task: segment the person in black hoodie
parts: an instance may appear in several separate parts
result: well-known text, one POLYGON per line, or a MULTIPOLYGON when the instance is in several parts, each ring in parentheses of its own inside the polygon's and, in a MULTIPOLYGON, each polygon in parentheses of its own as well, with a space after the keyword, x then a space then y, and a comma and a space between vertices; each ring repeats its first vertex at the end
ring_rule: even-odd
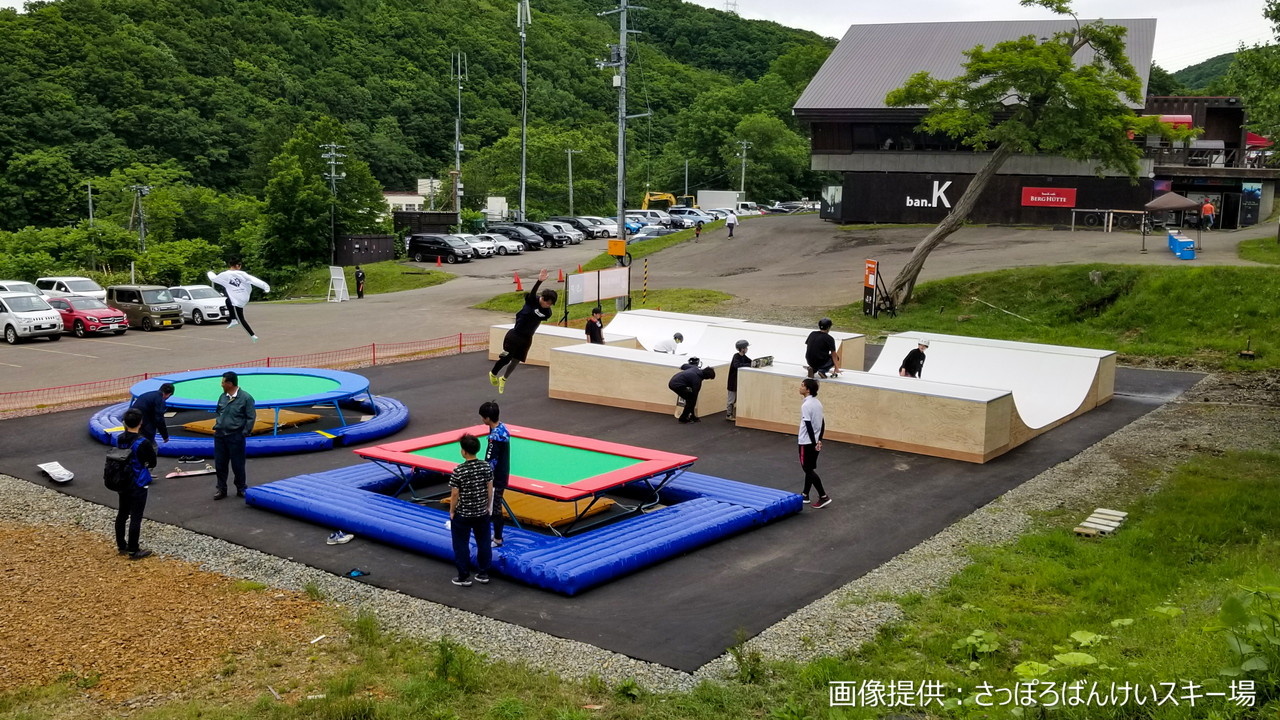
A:
POLYGON ((148 439, 154 448, 156 447, 156 437, 158 431, 166 444, 170 438, 168 431, 165 415, 167 411, 167 400, 175 393, 175 385, 165 382, 156 390, 149 391, 138 396, 132 403, 131 407, 139 410, 142 415, 141 434, 148 439))
POLYGON ((551 317, 552 309, 558 298, 558 293, 550 288, 539 293, 539 286, 548 278, 548 270, 542 269, 534 286, 526 295, 523 307, 516 315, 514 327, 506 333, 503 343, 503 351, 489 373, 489 379, 492 385, 498 386, 499 395, 504 392, 506 382, 519 363, 525 361, 537 330, 543 321, 551 317), (505 374, 499 375, 505 365, 506 369, 505 374))
POLYGON ((151 555, 153 551, 140 548, 140 529, 148 493, 148 487, 152 480, 150 469, 155 467, 157 460, 155 448, 140 432, 144 416, 137 408, 130 408, 124 414, 122 420, 126 430, 115 439, 116 446, 120 448, 133 447, 130 463, 135 481, 118 492, 119 503, 115 524, 116 544, 120 555, 127 555, 132 560, 140 560, 151 555), (126 523, 129 531, 126 540, 126 523))
POLYGON ((746 355, 750 344, 744 339, 736 342, 736 354, 732 357, 726 383, 727 391, 727 403, 725 419, 732 422, 736 420, 736 392, 739 367, 749 367, 753 360, 746 355))
POLYGON ((715 373, 713 368, 701 368, 697 358, 689 358, 690 362, 682 365, 681 370, 673 376, 669 382, 669 388, 685 401, 684 409, 678 419, 680 423, 701 422, 696 413, 696 406, 703 380, 714 379, 715 373))

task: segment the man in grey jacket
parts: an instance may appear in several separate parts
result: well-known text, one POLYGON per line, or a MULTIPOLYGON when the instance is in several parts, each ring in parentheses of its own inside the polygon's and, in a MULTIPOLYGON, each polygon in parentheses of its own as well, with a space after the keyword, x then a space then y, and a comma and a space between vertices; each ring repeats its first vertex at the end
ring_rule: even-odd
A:
POLYGON ((251 395, 239 387, 238 376, 235 372, 229 371, 223 374, 221 383, 224 392, 218 399, 214 429, 214 439, 216 482, 216 493, 213 500, 220 500, 227 497, 227 486, 228 464, 233 474, 237 497, 243 497, 247 486, 245 466, 246 442, 248 436, 252 433, 256 416, 255 402, 251 395))

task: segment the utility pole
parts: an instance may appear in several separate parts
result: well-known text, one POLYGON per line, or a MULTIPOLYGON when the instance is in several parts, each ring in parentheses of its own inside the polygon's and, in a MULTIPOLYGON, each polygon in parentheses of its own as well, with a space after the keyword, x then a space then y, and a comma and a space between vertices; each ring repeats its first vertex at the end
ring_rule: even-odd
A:
POLYGON ((573 174, 572 156, 581 151, 574 149, 567 149, 566 151, 568 162, 568 196, 569 216, 574 216, 573 174))
POLYGON ((326 162, 329 170, 323 175, 329 182, 331 193, 331 204, 330 266, 334 264, 336 257, 336 200, 337 194, 336 185, 338 181, 345 179, 346 174, 338 169, 343 165, 341 159, 347 155, 337 152, 346 147, 333 143, 320 144, 320 149, 326 151, 320 155, 326 162))
POLYGON ((466 55, 460 51, 455 51, 452 62, 452 77, 456 81, 457 95, 457 113, 455 121, 455 170, 453 174, 453 209, 455 213, 460 213, 460 199, 462 188, 460 154, 463 148, 461 141, 461 127, 462 111, 461 96, 463 83, 468 80, 467 63, 466 55))
POLYGON ((94 227, 94 217, 93 194, 92 185, 91 181, 87 181, 88 204, 89 220, 89 226, 90 228, 94 227))
POLYGON ((519 30, 521 59, 520 64, 522 95, 521 124, 521 157, 519 187, 519 198, 518 221, 524 221, 526 217, 527 149, 528 90, 527 81, 526 36, 526 28, 531 22, 528 0, 518 0, 517 15, 517 25, 519 30))
POLYGON ((145 253, 146 249, 145 242, 146 233, 145 212, 143 200, 152 190, 152 186, 139 184, 130 186, 126 189, 133 191, 134 195, 134 201, 132 214, 136 214, 138 221, 138 228, 140 247, 140 252, 145 253))
MULTIPOLYGON (((626 234, 626 121, 633 117, 645 117, 648 113, 631 116, 627 116, 627 48, 628 34, 636 31, 629 31, 627 25, 627 14, 629 10, 647 10, 642 6, 629 5, 628 0, 619 0, 619 5, 616 9, 599 13, 598 16, 619 14, 619 44, 611 47, 611 56, 609 61, 597 61, 597 67, 617 67, 617 73, 614 77, 614 85, 618 90, 618 107, 617 122, 618 128, 617 151, 617 181, 616 204, 618 236, 625 241, 626 234)), ((625 310, 628 298, 619 298, 615 304, 619 311, 625 310)))
POLYGON ((741 171, 740 192, 744 194, 744 200, 745 198, 745 176, 747 152, 748 149, 754 145, 750 142, 745 140, 741 140, 736 143, 741 146, 740 156, 741 158, 741 171))
POLYGON ((684 196, 688 197, 689 193, 688 180, 688 161, 687 158, 684 162, 684 196))

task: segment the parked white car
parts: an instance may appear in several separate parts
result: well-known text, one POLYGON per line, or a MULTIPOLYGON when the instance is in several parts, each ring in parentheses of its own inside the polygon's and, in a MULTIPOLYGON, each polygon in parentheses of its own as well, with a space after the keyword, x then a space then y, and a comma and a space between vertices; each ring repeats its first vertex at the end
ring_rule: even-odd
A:
POLYGON ((0 291, 19 292, 28 293, 38 295, 43 295, 35 285, 24 281, 12 280, 0 280, 0 291))
POLYGON ((584 220, 592 223, 606 231, 602 237, 617 237, 617 223, 606 218, 594 216, 579 216, 584 220))
POLYGON ((232 318, 225 305, 225 298, 213 287, 206 285, 170 286, 169 291, 175 301, 179 304, 184 319, 189 321, 196 325, 201 325, 207 322, 219 320, 225 320, 229 322, 232 318))
POLYGON ((105 289, 89 278, 77 276, 57 276, 37 278, 36 285, 44 297, 62 297, 72 295, 78 295, 92 297, 105 301, 106 297, 105 289))
POLYGON ((548 221, 545 223, 561 229, 559 230, 568 235, 570 239, 571 244, 581 244, 585 238, 585 234, 568 223, 561 221, 548 221))
POLYGON ((62 316, 42 297, 31 293, 0 291, 0 327, 8 344, 15 345, 22 339, 38 337, 48 337, 50 341, 60 340, 63 330, 62 316))
POLYGON ((478 258, 492 257, 496 252, 496 245, 486 237, 478 235, 466 234, 459 233, 454 236, 459 237, 472 247, 478 258))
POLYGON ((674 218, 680 218, 686 222, 685 227, 694 227, 699 220, 705 225, 715 221, 716 217, 699 209, 693 208, 671 208, 668 212, 674 218))
POLYGON ((474 237, 487 239, 494 244, 497 255, 522 254, 525 252, 525 245, 518 241, 499 234, 481 234, 474 237))

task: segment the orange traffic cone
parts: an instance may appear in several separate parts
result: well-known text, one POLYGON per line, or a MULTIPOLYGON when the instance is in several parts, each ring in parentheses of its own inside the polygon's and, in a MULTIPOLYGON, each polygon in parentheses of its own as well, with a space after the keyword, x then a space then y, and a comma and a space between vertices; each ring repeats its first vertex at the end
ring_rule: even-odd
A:
POLYGON ((565 281, 564 274, 563 270, 561 268, 558 272, 558 277, 557 281, 558 283, 562 283, 565 281))
POLYGON ((577 270, 577 271, 579 274, 583 273, 582 265, 580 264, 579 263, 577 270))
POLYGON ((442 267, 441 260, 440 256, 436 256, 436 267, 442 267))
POLYGON ((519 273, 515 273, 514 278, 514 283, 518 292, 523 292, 522 284, 518 274, 519 273))

